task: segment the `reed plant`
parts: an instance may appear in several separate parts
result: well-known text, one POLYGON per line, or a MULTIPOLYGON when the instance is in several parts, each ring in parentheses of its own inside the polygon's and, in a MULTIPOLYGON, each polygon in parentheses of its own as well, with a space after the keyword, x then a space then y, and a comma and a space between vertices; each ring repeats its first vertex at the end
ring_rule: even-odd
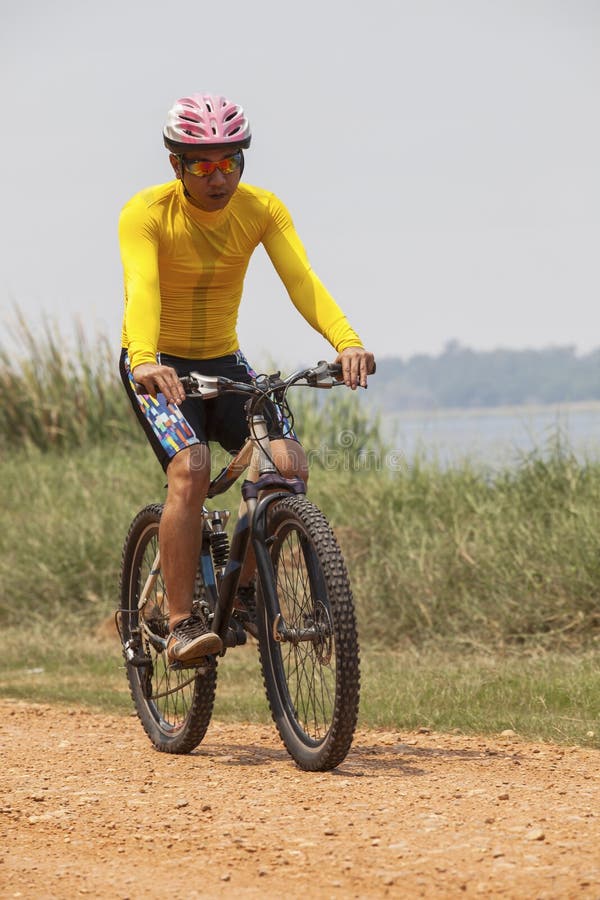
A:
POLYGON ((490 473, 468 462, 446 469, 418 457, 400 471, 354 472, 319 484, 320 501, 338 528, 338 534, 351 566, 362 625, 369 637, 389 645, 441 640, 472 648, 532 645, 561 646, 597 645, 600 634, 600 464, 579 461, 560 442, 548 451, 537 450, 512 468, 490 473))
POLYGON ((7 326, 0 348, 0 446, 0 454, 20 446, 30 446, 45 450, 67 450, 92 443, 123 440, 130 437, 135 429, 125 394, 117 376, 118 351, 101 335, 89 341, 82 326, 76 323, 73 337, 65 336, 50 319, 43 322, 39 331, 34 331, 19 312, 15 311, 13 321, 7 326))
POLYGON ((294 428, 306 451, 311 470, 341 471, 355 471, 367 467, 372 459, 383 459, 391 452, 382 434, 381 417, 370 409, 365 395, 360 391, 351 395, 347 389, 337 387, 327 392, 295 389, 293 395, 294 428))

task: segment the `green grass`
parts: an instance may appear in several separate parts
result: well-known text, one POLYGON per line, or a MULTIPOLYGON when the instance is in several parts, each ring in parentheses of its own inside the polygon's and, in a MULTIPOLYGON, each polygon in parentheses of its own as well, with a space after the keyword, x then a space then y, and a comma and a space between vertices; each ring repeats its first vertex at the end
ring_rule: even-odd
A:
POLYGON ((597 647, 600 634, 600 464, 579 462, 560 445, 546 453, 534 453, 514 468, 490 475, 466 462, 446 470, 416 459, 401 472, 329 474, 316 485, 319 499, 333 521, 350 565, 362 621, 372 638, 390 643, 423 643, 435 635, 473 647, 597 647))
MULTIPOLYGON (((311 396, 295 404, 299 430, 313 460, 308 494, 332 521, 349 566, 363 647, 363 723, 389 728, 427 727, 496 732, 508 727, 527 736, 586 743, 588 731, 598 732, 600 613, 600 463, 577 461, 562 438, 522 459, 520 464, 494 474, 466 461, 446 469, 419 457, 399 462, 392 457, 355 396, 326 396, 324 409, 311 396)), ((0 497, 0 622, 4 639, 0 663, 0 692, 9 696, 92 705, 125 712, 131 708, 117 645, 95 637, 97 627, 117 608, 121 545, 132 517, 142 505, 163 500, 165 477, 135 423, 115 371, 116 359, 104 342, 89 348, 82 337, 71 356, 62 350, 64 342, 51 328, 35 339, 22 322, 17 327, 18 361, 0 348, 0 497), (72 634, 78 634, 76 654, 72 649, 72 634)), ((229 654, 221 668, 216 715, 226 718, 268 719, 257 665, 247 653, 229 654)), ((217 501, 235 512, 239 495, 236 489, 217 501)))
POLYGON ((131 711, 132 706, 127 687, 125 673, 118 640, 102 638, 53 623, 45 627, 38 625, 26 629, 21 627, 9 628, 3 632, 3 651, 0 663, 0 695, 24 700, 87 706, 106 711, 125 713, 131 711))
POLYGON ((432 648, 395 654, 366 650, 364 664, 362 715, 365 722, 376 727, 428 728, 446 732, 456 730, 465 733, 498 734, 508 728, 529 739, 600 746, 600 664, 595 653, 542 652, 531 655, 517 653, 497 654, 465 653, 455 646, 443 650, 432 648))
MULTIPOLYGON (((426 728, 442 732, 457 731, 467 734, 498 734, 509 728, 525 739, 600 747, 600 666, 594 654, 551 653, 498 655, 464 654, 459 648, 382 651, 367 645, 362 651, 362 698, 359 726, 398 731, 426 728)), ((48 628, 9 629, 4 633, 3 652, 0 662, 0 696, 72 706, 83 705, 111 713, 128 715, 133 711, 118 641, 102 636, 80 634, 76 643, 54 624, 48 628)), ((263 686, 256 647, 253 643, 228 653, 219 665, 214 719, 231 722, 271 722, 263 686)))
POLYGON ((81 326, 77 326, 72 337, 66 338, 49 320, 44 323, 40 333, 35 333, 17 310, 14 325, 8 327, 8 341, 0 345, 0 437, 4 446, 14 448, 16 444, 38 447, 43 450, 62 449, 69 451, 74 447, 100 441, 118 441, 123 432, 133 433, 135 425, 128 409, 128 402, 117 376, 118 348, 112 348, 105 337, 100 336, 89 342, 81 326))
MULTIPOLYGON (((34 702, 46 702, 74 706, 81 705, 112 713, 127 714, 133 710, 120 645, 117 636, 107 636, 112 630, 112 621, 106 620, 93 634, 70 627, 62 629, 56 622, 45 626, 37 625, 27 630, 19 627, 5 629, 3 636, 3 651, 0 661, 0 695, 34 702)), ((219 666, 219 686, 214 717, 230 721, 269 721, 269 716, 260 672, 256 644, 229 653, 219 666)))
MULTIPOLYGON (((400 472, 313 470, 308 495, 325 510, 335 528, 350 568, 362 633, 383 646, 419 645, 438 637, 473 648, 539 647, 568 649, 598 647, 600 627, 600 463, 581 464, 565 453, 546 458, 532 457, 513 470, 491 477, 466 465, 444 471, 418 462, 400 472)), ((102 444, 74 448, 70 454, 30 450, 4 459, 0 468, 0 624, 7 627, 26 617, 42 622, 73 614, 97 622, 117 606, 121 546, 132 516, 143 504, 164 500, 164 475, 142 437, 107 446, 102 444)), ((235 489, 218 502, 236 511, 239 495, 235 489)))
POLYGON ((149 450, 142 445, 120 444, 112 452, 106 447, 77 448, 70 454, 48 454, 33 450, 4 459, 0 468, 0 483, 3 502, 0 508, 0 622, 12 625, 24 619, 47 622, 74 615, 99 621, 116 607, 121 547, 130 520, 137 507, 164 496, 164 476, 149 450))

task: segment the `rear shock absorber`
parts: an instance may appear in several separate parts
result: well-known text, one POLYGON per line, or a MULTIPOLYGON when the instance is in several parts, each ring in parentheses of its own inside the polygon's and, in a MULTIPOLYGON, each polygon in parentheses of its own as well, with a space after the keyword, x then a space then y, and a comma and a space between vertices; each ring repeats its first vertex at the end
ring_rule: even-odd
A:
POLYGON ((230 549, 229 540, 225 527, 229 518, 229 512, 225 510, 221 511, 214 510, 210 514, 211 529, 210 538, 210 544, 214 567, 216 572, 222 576, 228 561, 230 549))

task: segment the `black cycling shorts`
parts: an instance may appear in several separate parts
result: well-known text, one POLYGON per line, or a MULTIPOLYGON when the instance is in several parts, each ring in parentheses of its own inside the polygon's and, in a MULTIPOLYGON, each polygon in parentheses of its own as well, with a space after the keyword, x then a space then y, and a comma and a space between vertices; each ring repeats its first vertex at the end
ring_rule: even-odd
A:
MULTIPOLYGON (((123 348, 120 359, 120 374, 136 415, 142 426, 164 470, 176 453, 185 448, 198 444, 218 443, 231 454, 238 453, 248 436, 248 428, 244 405, 247 398, 241 395, 227 394, 212 399, 188 398, 179 406, 167 403, 164 395, 158 394, 156 398, 136 392, 127 350, 123 348)), ((179 376, 188 375, 192 370, 204 375, 220 375, 236 381, 249 383, 256 374, 240 350, 235 353, 212 359, 194 360, 158 353, 157 360, 160 364, 173 367, 179 376)), ((276 418, 266 412, 269 434, 272 439, 285 438, 297 439, 282 411, 278 408, 276 418)))

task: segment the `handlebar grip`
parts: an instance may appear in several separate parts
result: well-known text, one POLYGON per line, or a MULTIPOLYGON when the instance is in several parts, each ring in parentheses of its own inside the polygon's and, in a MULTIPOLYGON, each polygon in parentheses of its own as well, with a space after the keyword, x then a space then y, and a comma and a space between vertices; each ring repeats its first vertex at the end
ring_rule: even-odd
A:
MULTIPOLYGON (((329 364, 329 371, 332 376, 340 375, 342 372, 342 368, 341 364, 337 363, 329 364)), ((375 374, 376 370, 376 364, 374 360, 373 367, 373 371, 369 374, 375 374)))

